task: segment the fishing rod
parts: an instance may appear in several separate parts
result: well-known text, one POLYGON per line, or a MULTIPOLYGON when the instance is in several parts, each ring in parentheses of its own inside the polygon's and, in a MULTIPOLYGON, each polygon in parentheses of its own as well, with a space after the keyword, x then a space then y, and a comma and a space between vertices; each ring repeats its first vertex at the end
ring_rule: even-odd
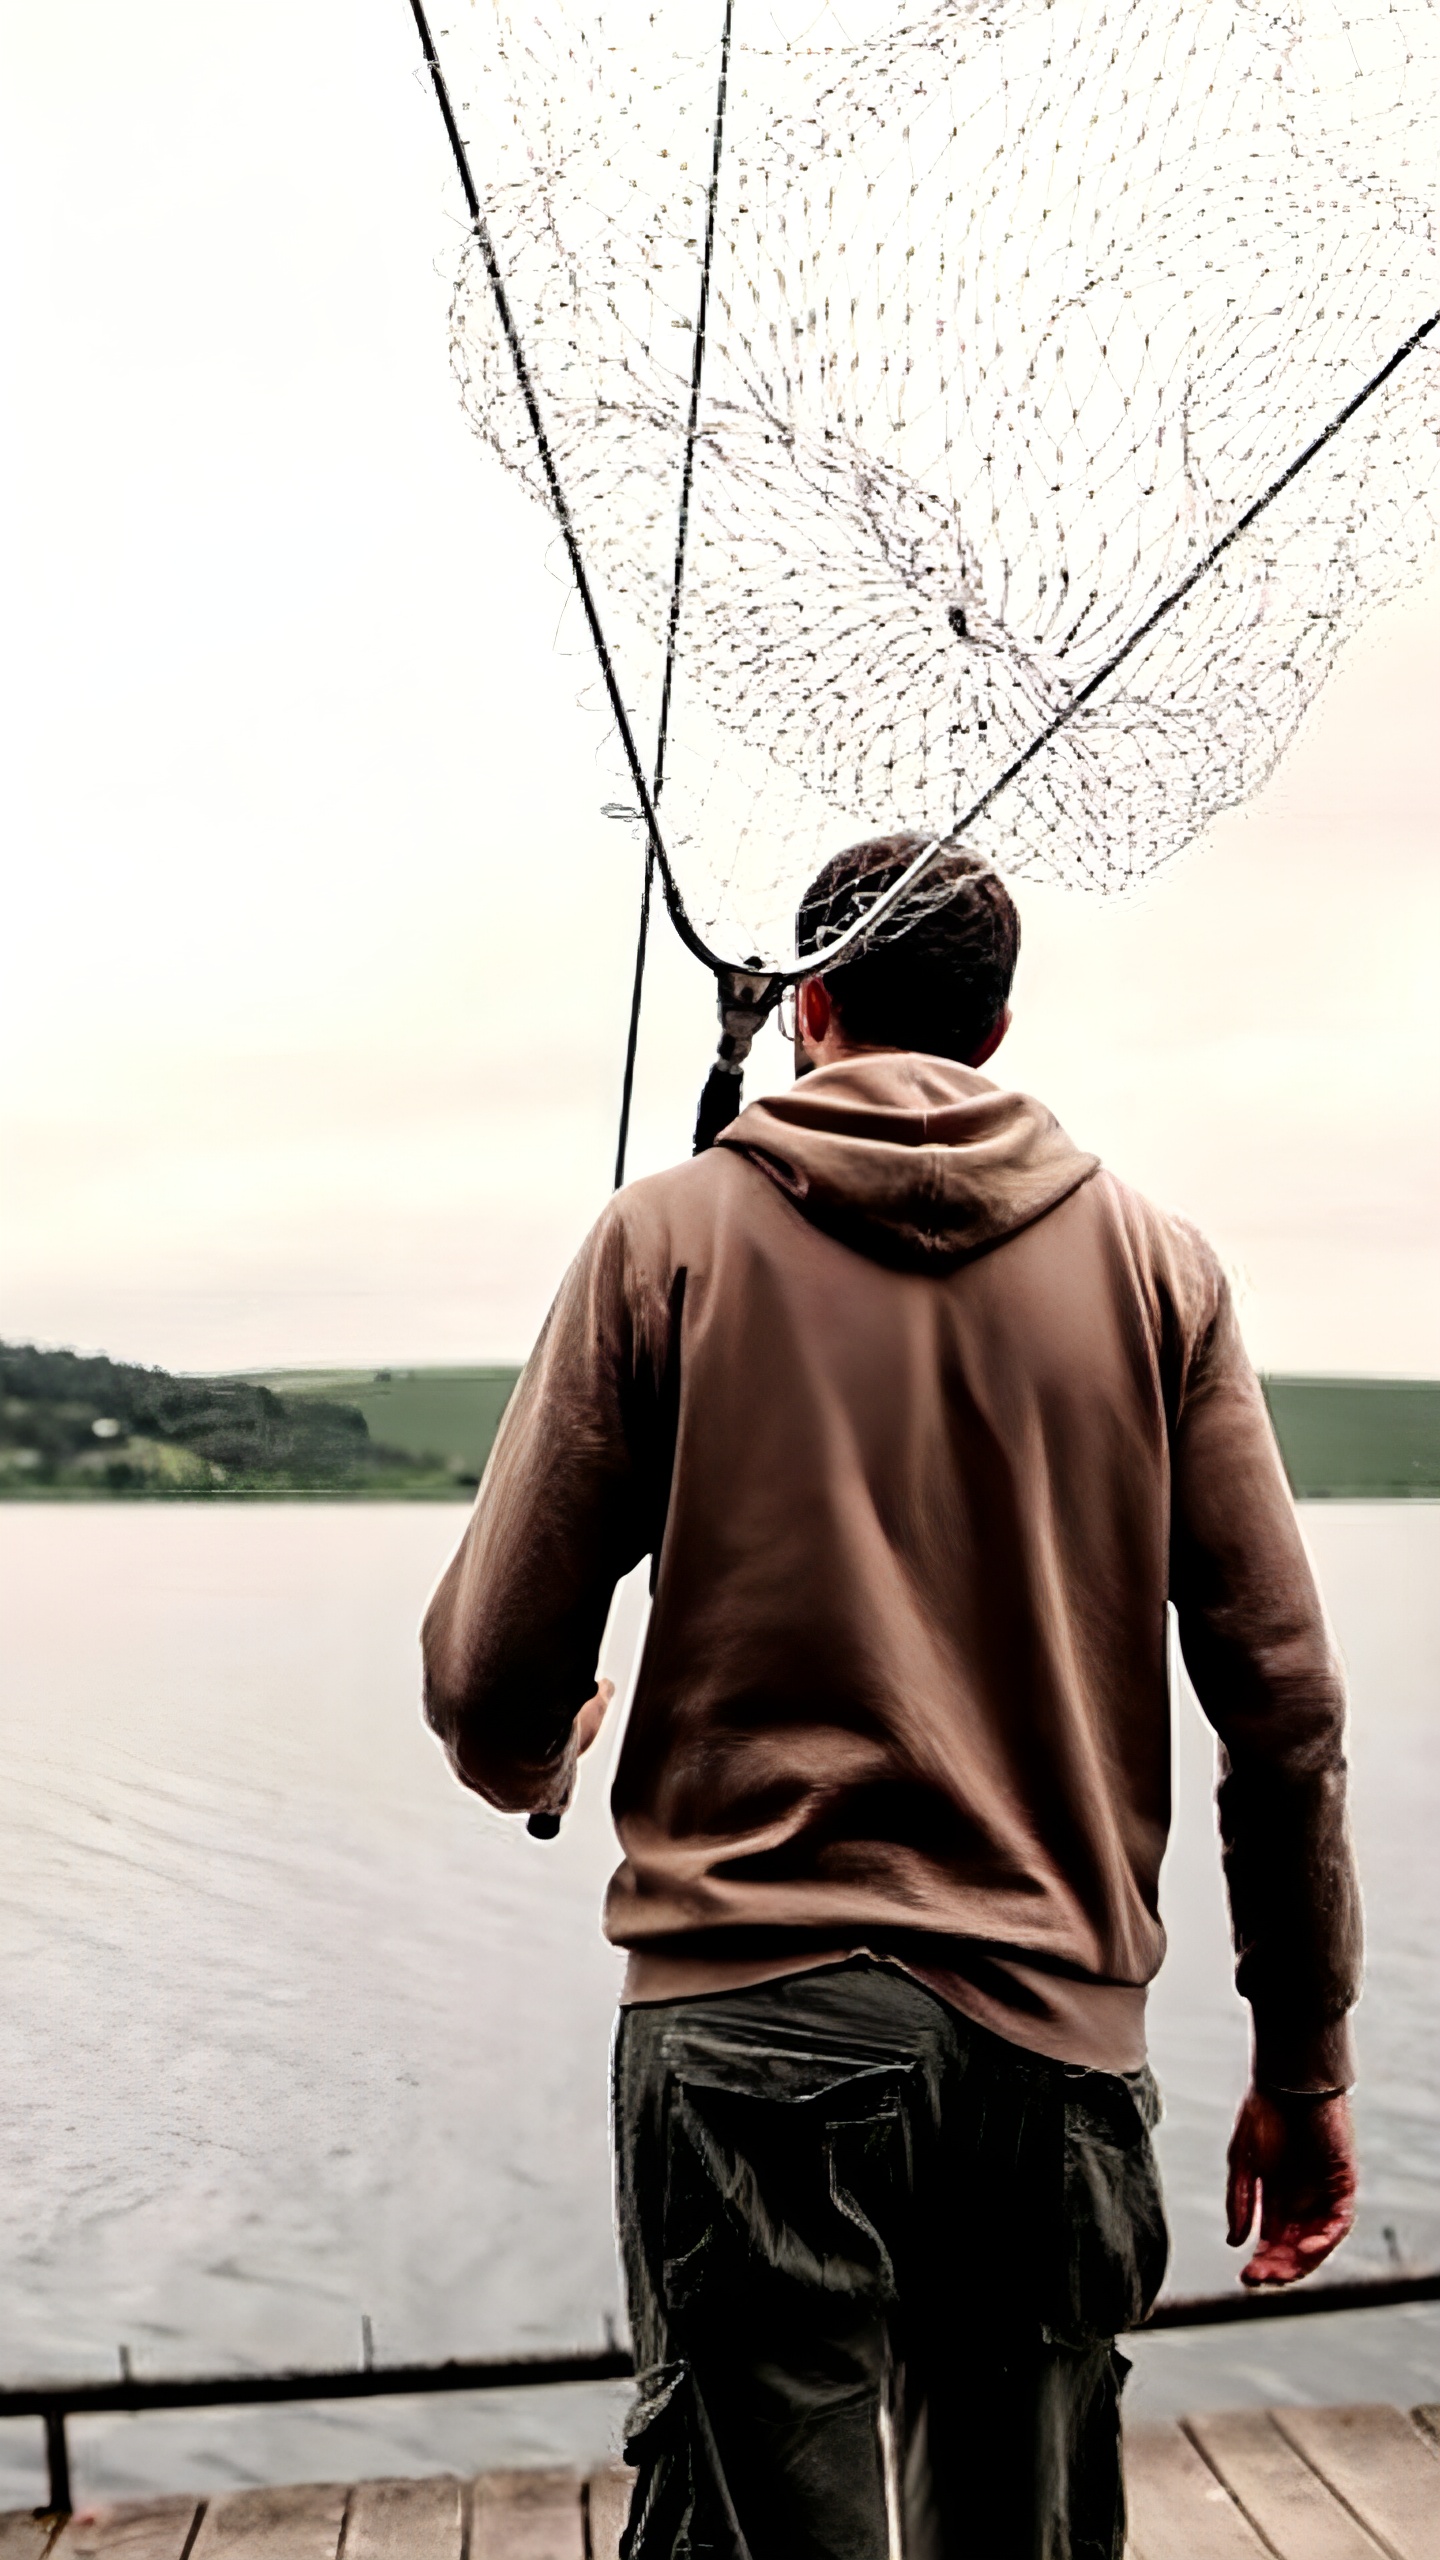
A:
MULTIPOLYGON (((719 187, 728 94, 734 0, 725 0, 698 306, 661 691, 652 792, 657 809, 663 788, 686 559, 693 475, 707 335, 719 187)), ((618 1190, 624 1183, 655 861, 653 843, 647 842, 613 1187, 618 1190)))

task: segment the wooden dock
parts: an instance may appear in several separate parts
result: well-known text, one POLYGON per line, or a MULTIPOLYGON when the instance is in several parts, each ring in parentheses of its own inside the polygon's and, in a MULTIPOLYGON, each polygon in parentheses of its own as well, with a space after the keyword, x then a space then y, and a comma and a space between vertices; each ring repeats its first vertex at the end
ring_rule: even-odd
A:
MULTIPOLYGON (((1371 2405, 1337 2409, 1249 2410, 1132 2427, 1126 2436, 1131 2522, 1127 2560, 1385 2560, 1440 2560, 1440 2407, 1413 2411, 1371 2405)), ((27 2511, 0 2515, 0 2560, 343 2560, 461 2560, 615 2560, 628 2498, 628 2474, 616 2468, 584 2478, 567 2472, 488 2473, 468 2482, 452 2477, 238 2491, 206 2501, 188 2495, 96 2507, 62 2520, 27 2511)))

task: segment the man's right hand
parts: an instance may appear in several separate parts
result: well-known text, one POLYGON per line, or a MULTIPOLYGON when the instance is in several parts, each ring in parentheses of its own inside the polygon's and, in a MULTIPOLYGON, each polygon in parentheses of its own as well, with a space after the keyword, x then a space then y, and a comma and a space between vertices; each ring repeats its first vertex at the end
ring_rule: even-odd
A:
POLYGON ((1353 2225, 1357 2179, 1355 2143, 1348 2097, 1344 2093, 1318 2097, 1268 2094, 1252 2087, 1241 2105, 1229 2147, 1227 2195, 1228 2236, 1231 2247, 1243 2247, 1252 2234, 1258 2208, 1261 2234, 1254 2254, 1241 2273, 1246 2285, 1287 2284, 1311 2273, 1347 2235, 1353 2225))

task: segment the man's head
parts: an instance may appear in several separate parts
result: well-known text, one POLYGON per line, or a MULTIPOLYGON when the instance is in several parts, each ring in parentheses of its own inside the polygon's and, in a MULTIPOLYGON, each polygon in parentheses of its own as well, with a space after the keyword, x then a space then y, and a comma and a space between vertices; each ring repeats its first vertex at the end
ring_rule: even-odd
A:
MULTIPOLYGON (((809 1065, 827 1064, 861 1049, 910 1049, 979 1067, 996 1050, 1010 1021, 1008 999, 1021 940, 1018 914, 1001 880, 976 857, 958 850, 939 856, 912 894, 888 915, 873 946, 862 944, 833 968, 802 982, 796 994, 797 1047, 809 1065)), ((917 833, 901 833, 856 845, 831 858, 806 891, 797 916, 797 950, 802 959, 852 925, 933 840, 917 833)))

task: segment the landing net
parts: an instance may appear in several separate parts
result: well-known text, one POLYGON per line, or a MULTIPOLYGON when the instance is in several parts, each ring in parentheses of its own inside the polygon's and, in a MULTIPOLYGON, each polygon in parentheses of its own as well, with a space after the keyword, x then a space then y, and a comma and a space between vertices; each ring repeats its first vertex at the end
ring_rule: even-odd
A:
MULTIPOLYGON (((856 836, 906 827, 945 837, 1440 303, 1440 10, 1433 1, 981 0, 921 14, 736 2, 663 785, 664 838, 691 920, 723 959, 790 964, 797 898, 825 855, 856 836)), ((454 0, 439 43, 552 447, 641 736, 654 738, 666 654, 717 100, 720 0, 665 0, 596 12, 454 0)), ((1005 872, 1112 891, 1147 875, 1266 778, 1346 640, 1422 563, 1440 510, 1440 345, 1422 344, 978 818, 963 842, 1005 872)), ((473 243, 454 292, 453 355, 469 417, 503 462, 544 499, 539 456, 473 243)))

